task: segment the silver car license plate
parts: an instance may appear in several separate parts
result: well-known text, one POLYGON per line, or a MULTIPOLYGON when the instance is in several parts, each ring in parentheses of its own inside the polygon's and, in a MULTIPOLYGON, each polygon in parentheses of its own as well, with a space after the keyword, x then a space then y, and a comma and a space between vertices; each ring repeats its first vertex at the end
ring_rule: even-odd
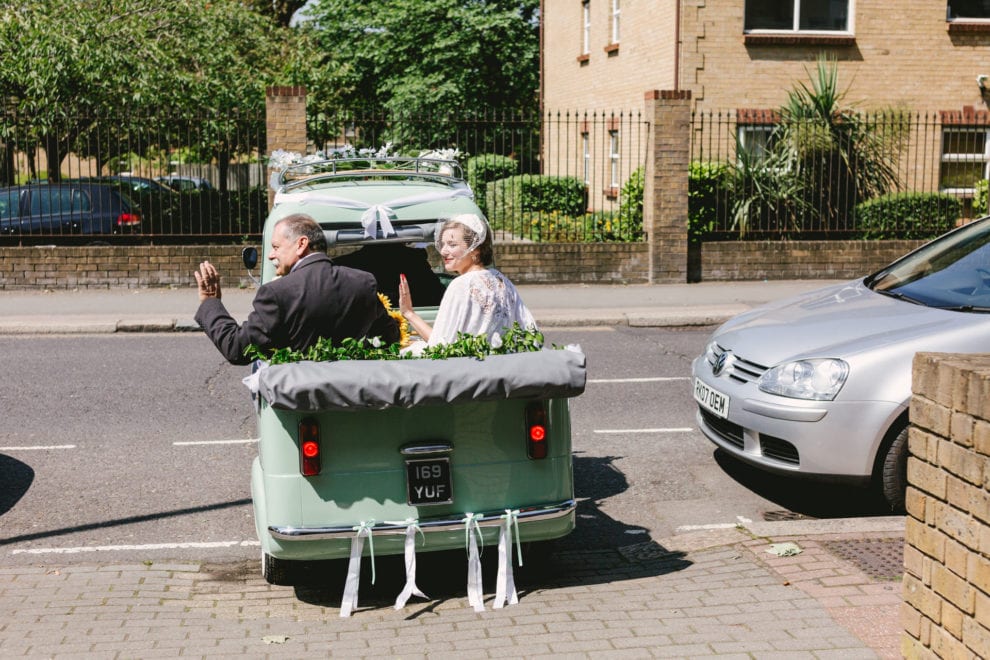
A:
POLYGON ((450 462, 448 458, 430 458, 430 459, 406 460, 407 484, 407 496, 408 504, 413 506, 426 505, 447 504, 453 502, 451 481, 450 462))
POLYGON ((726 418, 727 416, 730 400, 729 396, 710 387, 696 377, 694 385, 694 400, 701 406, 715 415, 721 418, 726 418))

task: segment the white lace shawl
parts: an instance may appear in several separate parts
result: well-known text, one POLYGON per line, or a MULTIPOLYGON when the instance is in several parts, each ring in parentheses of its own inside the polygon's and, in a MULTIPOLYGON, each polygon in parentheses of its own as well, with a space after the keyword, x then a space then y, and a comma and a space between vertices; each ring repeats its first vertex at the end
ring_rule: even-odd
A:
POLYGON ((515 323, 530 329, 536 329, 535 319, 523 302, 516 288, 501 272, 493 268, 469 272, 457 277, 449 284, 440 304, 429 341, 430 346, 456 341, 458 332, 463 332, 475 335, 484 335, 490 340, 495 333, 501 334, 515 323))

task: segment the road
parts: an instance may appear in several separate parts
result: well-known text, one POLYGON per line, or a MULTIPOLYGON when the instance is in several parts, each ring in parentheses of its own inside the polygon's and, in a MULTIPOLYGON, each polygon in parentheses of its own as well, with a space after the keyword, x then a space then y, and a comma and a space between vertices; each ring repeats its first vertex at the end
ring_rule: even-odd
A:
MULTIPOLYGON (((0 389, 0 555, 7 564, 178 559, 242 560, 259 554, 250 506, 249 469, 256 450, 253 410, 241 380, 248 368, 228 366, 202 334, 180 334, 0 337, 0 352, 5 358, 4 388, 0 389)), ((805 515, 820 517, 883 513, 863 492, 786 481, 748 470, 720 454, 695 428, 689 376, 690 360, 702 350, 709 328, 552 328, 546 339, 557 344, 579 343, 588 356, 588 385, 585 394, 572 401, 576 489, 580 504, 577 530, 562 542, 573 547, 621 547, 669 537, 690 530, 731 526, 743 519, 805 515)))

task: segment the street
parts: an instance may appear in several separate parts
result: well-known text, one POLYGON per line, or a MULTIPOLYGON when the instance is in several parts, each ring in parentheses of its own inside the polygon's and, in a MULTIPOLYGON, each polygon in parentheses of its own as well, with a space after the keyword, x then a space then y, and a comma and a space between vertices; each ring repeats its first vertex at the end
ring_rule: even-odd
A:
MULTIPOLYGON (((228 366, 202 334, 176 334, 3 337, 0 343, 8 368, 0 400, 4 419, 0 435, 0 551, 8 564, 181 559, 222 562, 255 558, 258 552, 251 511, 248 474, 256 451, 253 410, 241 380, 248 368, 228 366)), ((576 491, 580 502, 577 530, 562 542, 563 547, 616 548, 667 538, 687 531, 732 527, 742 520, 804 515, 822 517, 883 513, 862 492, 793 482, 750 471, 719 453, 695 428, 689 376, 689 362, 701 350, 710 328, 554 328, 546 333, 550 343, 579 343, 588 356, 588 384, 585 394, 571 402, 576 491)))

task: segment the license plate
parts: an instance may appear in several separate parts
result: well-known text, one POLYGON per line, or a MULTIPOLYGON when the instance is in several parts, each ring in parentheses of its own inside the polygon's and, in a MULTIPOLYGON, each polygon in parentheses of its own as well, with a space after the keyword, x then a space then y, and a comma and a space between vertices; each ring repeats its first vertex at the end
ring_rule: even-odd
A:
POLYGON ((694 398, 699 405, 722 419, 727 417, 730 398, 728 395, 722 393, 710 387, 699 379, 696 378, 694 385, 694 398))
POLYGON ((450 463, 448 458, 432 458, 434 459, 406 460, 407 484, 408 505, 423 505, 446 504, 453 502, 451 484, 450 463))

